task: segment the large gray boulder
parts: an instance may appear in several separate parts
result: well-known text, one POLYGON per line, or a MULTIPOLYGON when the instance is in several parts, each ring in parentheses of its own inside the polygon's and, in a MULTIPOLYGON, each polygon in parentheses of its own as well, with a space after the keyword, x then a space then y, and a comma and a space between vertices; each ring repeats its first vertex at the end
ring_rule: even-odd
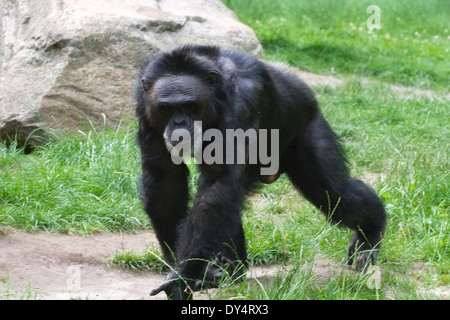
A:
POLYGON ((239 22, 235 15, 218 0, 38 0, 0 0, 0 139, 8 141, 9 137, 16 135, 23 145, 30 133, 35 133, 29 142, 33 144, 39 136, 38 132, 54 129, 85 130, 87 123, 115 125, 123 118, 134 117, 134 108, 132 94, 135 77, 141 62, 146 55, 187 43, 212 44, 247 52, 262 57, 262 48, 253 31, 239 22))

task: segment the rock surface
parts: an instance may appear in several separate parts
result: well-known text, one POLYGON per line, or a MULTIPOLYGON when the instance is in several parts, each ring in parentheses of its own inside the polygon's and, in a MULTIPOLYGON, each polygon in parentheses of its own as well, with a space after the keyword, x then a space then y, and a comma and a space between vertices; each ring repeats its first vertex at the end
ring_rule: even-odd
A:
POLYGON ((0 8, 0 139, 7 141, 12 136, 17 135, 19 142, 24 145, 31 132, 36 133, 27 141, 31 144, 37 143, 41 132, 53 129, 86 130, 90 124, 116 126, 122 118, 134 118, 133 88, 136 74, 141 62, 146 55, 187 43, 212 44, 247 52, 262 57, 262 48, 253 31, 238 21, 235 15, 218 0, 64 0, 1 0, 0 8))

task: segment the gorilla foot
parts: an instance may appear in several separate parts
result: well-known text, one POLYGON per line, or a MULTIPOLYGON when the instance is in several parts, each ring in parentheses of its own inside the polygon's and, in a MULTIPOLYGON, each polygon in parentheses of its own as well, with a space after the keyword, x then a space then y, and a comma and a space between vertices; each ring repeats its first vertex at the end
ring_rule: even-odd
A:
POLYGON ((193 297, 193 292, 202 290, 208 288, 217 288, 223 279, 229 277, 234 280, 236 280, 244 274, 245 270, 244 266, 238 261, 233 261, 226 257, 222 253, 218 253, 215 259, 210 262, 206 268, 201 279, 194 280, 186 278, 180 275, 180 272, 172 271, 168 274, 164 282, 158 287, 152 290, 149 295, 153 296, 163 291, 164 291, 170 300, 191 300, 193 297))

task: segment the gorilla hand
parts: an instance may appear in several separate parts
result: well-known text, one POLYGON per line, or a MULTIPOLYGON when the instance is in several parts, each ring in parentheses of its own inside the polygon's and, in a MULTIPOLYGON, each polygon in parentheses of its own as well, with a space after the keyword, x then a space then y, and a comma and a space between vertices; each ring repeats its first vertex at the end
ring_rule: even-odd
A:
POLYGON ((153 296, 163 291, 167 294, 168 299, 173 300, 188 300, 192 299, 192 290, 187 282, 175 271, 171 271, 167 276, 164 282, 158 287, 154 289, 150 292, 150 295, 153 296))

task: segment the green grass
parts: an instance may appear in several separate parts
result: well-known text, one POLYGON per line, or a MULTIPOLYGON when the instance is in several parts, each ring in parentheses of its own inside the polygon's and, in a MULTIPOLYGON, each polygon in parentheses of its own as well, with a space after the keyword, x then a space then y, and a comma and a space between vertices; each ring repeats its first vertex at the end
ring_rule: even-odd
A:
POLYGON ((36 300, 36 290, 29 285, 23 289, 18 289, 13 286, 10 279, 7 270, 6 276, 0 277, 0 300, 36 300))
POLYGON ((319 0, 315 1, 301 0, 273 1, 265 0, 224 0, 223 2, 236 12, 242 21, 252 27, 263 45, 266 59, 283 61, 307 71, 343 76, 356 74, 381 80, 424 89, 448 90, 450 81, 450 66, 448 62, 450 54, 450 3, 445 0, 420 1, 396 0, 319 0), (381 29, 369 32, 367 21, 370 16, 366 11, 369 5, 378 5, 381 11, 381 29))
POLYGON ((117 251, 112 258, 112 263, 122 268, 138 271, 145 270, 150 270, 160 272, 166 271, 169 267, 164 263, 162 255, 156 247, 147 248, 147 250, 137 253, 132 250, 126 251, 117 251))
POLYGON ((42 230, 85 234, 100 231, 126 231, 131 232, 149 225, 148 219, 141 209, 138 188, 138 158, 139 154, 134 142, 134 132, 105 130, 101 133, 94 131, 73 136, 61 134, 57 137, 50 137, 49 142, 30 155, 25 155, 21 149, 7 148, 0 144, 0 223, 22 228, 29 231, 42 230))

